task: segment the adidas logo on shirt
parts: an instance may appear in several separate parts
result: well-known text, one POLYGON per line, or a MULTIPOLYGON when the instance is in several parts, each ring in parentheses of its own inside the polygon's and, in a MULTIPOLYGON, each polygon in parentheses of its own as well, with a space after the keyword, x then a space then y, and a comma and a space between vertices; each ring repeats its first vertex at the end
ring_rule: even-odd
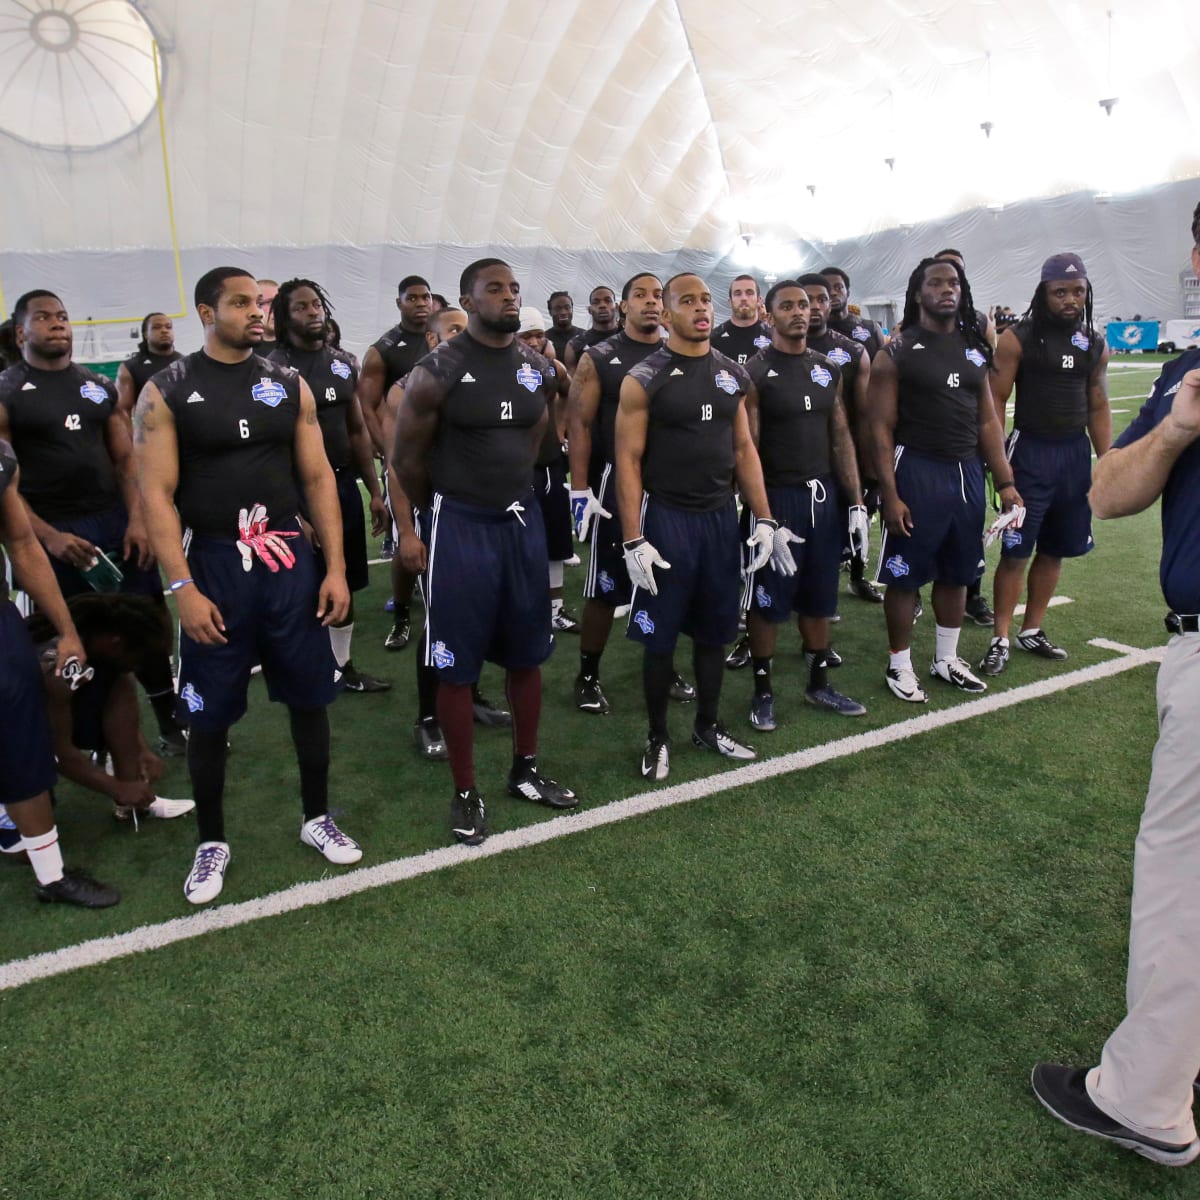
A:
POLYGON ((778 373, 774 369, 770 369, 767 374, 767 377, 770 378, 778 377, 778 373))
POLYGON ((621 360, 617 357, 613 357, 610 361, 612 365, 623 365, 621 360))
POLYGON ((460 382, 465 383, 471 383, 476 382, 475 378, 468 372, 461 377, 460 382))
POLYGON ((189 404, 203 402, 205 398, 194 390, 187 399, 186 403, 189 404))
POLYGON ((24 391, 33 390, 37 390, 35 385, 30 381, 25 382, 20 390, 24 391))
POLYGON ((671 377, 684 375, 684 372, 678 368, 674 368, 671 373, 671 377))
POLYGON ((924 349, 925 347, 920 343, 918 342, 913 344, 912 349, 915 350, 924 349))

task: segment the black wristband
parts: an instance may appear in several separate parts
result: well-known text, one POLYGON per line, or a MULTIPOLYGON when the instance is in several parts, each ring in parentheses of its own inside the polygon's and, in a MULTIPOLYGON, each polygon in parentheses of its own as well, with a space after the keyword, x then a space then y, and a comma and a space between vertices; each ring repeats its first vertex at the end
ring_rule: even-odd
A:
POLYGON ((997 492, 998 493, 1010 488, 1015 488, 1015 484, 1013 480, 1007 480, 1009 481, 995 483, 994 486, 997 492))

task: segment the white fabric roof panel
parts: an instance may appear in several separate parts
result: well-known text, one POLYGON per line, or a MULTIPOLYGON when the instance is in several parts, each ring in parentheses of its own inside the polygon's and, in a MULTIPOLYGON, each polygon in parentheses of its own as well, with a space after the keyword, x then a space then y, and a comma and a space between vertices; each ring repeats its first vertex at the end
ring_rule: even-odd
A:
POLYGON ((76 137, 79 151, 46 150, 0 135, 4 248, 24 251, 165 246, 170 243, 155 115, 131 136, 91 149, 125 112, 145 115, 146 42, 135 35, 143 16, 163 48, 167 129, 182 246, 434 244, 536 246, 628 252, 697 248, 723 253, 741 231, 788 242, 801 236, 832 240, 992 203, 1086 188, 1117 190, 1200 173, 1200 27, 1192 0, 860 0, 808 0, 794 9, 750 0, 520 0, 442 5, 426 0, 255 0, 148 0, 0 0, 0 72, 30 48, 37 53, 0 86, 0 128, 52 146, 76 137), (32 34, 49 10, 63 10, 82 25, 103 18, 134 30, 110 62, 111 87, 83 87, 32 34), (1096 102, 1109 94, 1121 97, 1110 119, 1096 102))

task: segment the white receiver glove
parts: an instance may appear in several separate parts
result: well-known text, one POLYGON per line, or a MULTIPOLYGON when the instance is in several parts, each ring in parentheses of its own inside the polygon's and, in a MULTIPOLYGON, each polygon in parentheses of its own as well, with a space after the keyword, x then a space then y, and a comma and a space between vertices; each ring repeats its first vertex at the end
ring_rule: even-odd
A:
POLYGON ((869 561, 869 517, 867 509, 864 505, 852 505, 849 510, 848 531, 852 556, 855 555, 865 564, 869 561))
POLYGON ((788 543, 802 544, 805 540, 770 518, 756 520, 752 534, 746 543, 754 553, 747 570, 751 575, 770 562, 773 570, 786 577, 795 575, 797 568, 788 543))
POLYGON ((611 513, 602 507, 590 488, 582 491, 570 490, 570 502, 573 522, 578 540, 582 542, 587 541, 592 518, 597 515, 610 519, 611 513))
POLYGON ((624 560, 632 586, 637 589, 642 589, 653 595, 657 595, 658 589, 653 574, 653 568, 657 566, 665 570, 670 568, 670 564, 662 558, 652 544, 642 537, 623 543, 624 560))
POLYGON ((1021 528, 1026 514, 1026 507, 1018 505, 1009 510, 998 515, 986 532, 984 544, 985 548, 989 547, 1008 528, 1021 528))

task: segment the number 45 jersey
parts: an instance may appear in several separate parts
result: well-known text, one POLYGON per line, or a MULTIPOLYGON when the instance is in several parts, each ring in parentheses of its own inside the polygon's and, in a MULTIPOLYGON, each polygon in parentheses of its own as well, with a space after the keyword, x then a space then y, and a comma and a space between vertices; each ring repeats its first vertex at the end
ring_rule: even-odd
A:
POLYGON ((221 363, 198 350, 156 375, 151 381, 160 391, 174 418, 178 446, 179 478, 175 501, 183 525, 201 536, 239 538, 239 511, 262 503, 274 528, 299 512, 299 496, 294 467, 294 438, 300 410, 300 378, 296 371, 254 354, 241 363, 221 363))
POLYGON ((487 347, 466 333, 440 345, 418 364, 438 382, 443 394, 430 465, 432 487, 436 493, 470 504, 504 511, 531 491, 534 465, 543 423, 547 418, 547 399, 558 385, 552 366, 544 357, 518 341, 501 348, 487 347))

